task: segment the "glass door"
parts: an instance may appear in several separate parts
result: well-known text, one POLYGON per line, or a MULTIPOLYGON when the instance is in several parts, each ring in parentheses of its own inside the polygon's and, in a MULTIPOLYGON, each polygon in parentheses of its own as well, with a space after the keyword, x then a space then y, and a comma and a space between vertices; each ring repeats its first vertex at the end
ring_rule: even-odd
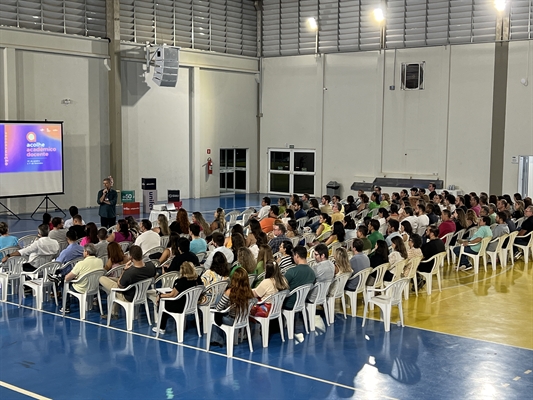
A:
POLYGON ((247 149, 220 149, 220 192, 228 192, 232 193, 237 192, 246 192, 248 184, 247 166, 248 162, 247 157, 247 149))
POLYGON ((314 194, 315 182, 315 150, 289 149, 269 149, 269 181, 268 192, 272 193, 288 195, 295 193, 301 194, 304 193, 314 194))

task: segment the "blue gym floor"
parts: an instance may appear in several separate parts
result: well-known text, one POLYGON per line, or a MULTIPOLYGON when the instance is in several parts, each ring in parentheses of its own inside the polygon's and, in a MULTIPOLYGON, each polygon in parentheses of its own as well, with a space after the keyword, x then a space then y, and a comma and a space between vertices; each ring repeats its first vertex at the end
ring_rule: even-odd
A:
MULTIPOLYGON (((37 398, 42 399, 203 399, 334 399, 341 398, 376 399, 531 399, 533 391, 533 351, 521 348, 392 324, 390 333, 385 333, 382 322, 370 318, 363 329, 360 318, 345 318, 337 313, 335 323, 327 328, 321 315, 316 317, 317 331, 305 335, 301 319, 297 320, 295 339, 282 342, 279 333, 272 333, 268 348, 262 348, 258 327, 252 327, 254 352, 250 353, 246 341, 235 347, 233 360, 226 357, 226 349, 212 348, 210 352, 205 352, 206 338, 197 336, 193 318, 188 320, 183 344, 177 344, 174 321, 170 319, 165 334, 156 339, 143 311, 134 323, 132 333, 127 332, 124 318, 112 320, 109 329, 97 310, 88 312, 86 322, 79 322, 78 302, 73 299, 70 316, 61 317, 53 301, 45 302, 42 311, 36 311, 33 297, 27 296, 19 309, 17 296, 8 296, 8 303, 0 303, 0 400, 37 398)), ((249 205, 257 206, 262 195, 244 195, 185 201, 183 206, 190 212, 199 210, 208 216, 217 207, 244 209, 249 205)), ((8 222, 12 233, 18 236, 34 232, 38 222, 25 219, 21 221, 2 215, 0 219, 8 222)), ((98 221, 96 208, 80 211, 86 221, 98 221)), ((527 326, 522 334, 532 334, 527 326)), ((398 320, 397 313, 393 312, 393 321, 398 320)))

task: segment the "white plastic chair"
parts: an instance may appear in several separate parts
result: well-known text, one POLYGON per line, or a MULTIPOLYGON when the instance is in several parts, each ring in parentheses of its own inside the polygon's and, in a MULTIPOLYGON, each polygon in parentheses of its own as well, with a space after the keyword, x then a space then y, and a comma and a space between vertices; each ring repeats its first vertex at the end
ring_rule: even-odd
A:
POLYGON ((283 342, 285 341, 284 336, 284 331, 281 311, 283 303, 286 297, 289 292, 288 290, 284 290, 279 292, 265 298, 262 302, 257 304, 267 303, 271 303, 271 307, 269 315, 266 317, 252 316, 251 314, 250 317, 259 323, 261 328, 262 338, 262 343, 263 347, 268 347, 269 337, 269 332, 270 320, 274 320, 277 319, 279 324, 281 337, 283 342))
POLYGON ((164 248, 167 248, 169 242, 169 238, 171 238, 167 235, 160 237, 160 246, 164 248))
MULTIPOLYGON (((431 296, 432 290, 432 276, 435 275, 437 276, 439 291, 442 291, 441 286, 441 264, 446 254, 445 252, 441 252, 428 259, 425 263, 433 262, 433 266, 431 272, 426 272, 416 271, 425 278, 427 286, 427 294, 431 296)), ((415 284, 416 286, 416 281, 415 284)))
MULTIPOLYGON (((365 303, 364 313, 362 325, 364 327, 366 322, 367 310, 368 304, 373 305, 377 305, 381 310, 383 317, 385 328, 385 332, 390 332, 391 312, 392 306, 396 305, 398 307, 401 325, 403 328, 404 324, 402 305, 402 293, 405 287, 409 282, 409 278, 403 278, 390 285, 385 289, 376 289, 375 292, 382 292, 382 294, 371 297, 368 303, 365 303)), ((440 262, 435 264, 440 266, 440 262)), ((442 253, 444 257, 444 253, 442 253)))
MULTIPOLYGON (((21 292, 19 296, 19 307, 22 303, 22 299, 24 295, 23 287, 26 286, 32 289, 36 299, 36 308, 40 310, 42 309, 42 305, 45 293, 48 293, 48 298, 52 288, 55 292, 55 284, 48 279, 48 274, 54 273, 57 269, 61 268, 62 264, 58 262, 52 261, 39 266, 35 271, 29 272, 22 271, 21 280, 22 278, 21 288, 21 292), (26 277, 31 277, 31 280, 26 281, 26 277)), ((56 307, 58 304, 56 294, 55 299, 56 307)))
MULTIPOLYGON (((235 318, 233 325, 227 325, 223 324, 219 326, 217 325, 226 335, 227 341, 227 356, 232 359, 233 355, 234 339, 239 329, 245 328, 246 330, 250 352, 253 352, 253 348, 249 322, 249 314, 252 307, 256 302, 256 299, 251 299, 249 302, 248 310, 235 318)), ((208 326, 206 351, 209 351, 212 328, 212 326, 216 324, 214 317, 216 310, 212 309, 210 312, 210 323, 208 326)), ((221 313, 230 312, 231 306, 225 310, 217 311, 221 313)))
POLYGON ((21 249, 22 248, 26 247, 33 243, 37 238, 38 240, 38 235, 26 235, 18 239, 18 243, 21 249))
MULTIPOLYGON (((149 256, 156 253, 164 253, 162 252, 166 249, 165 248, 161 246, 157 246, 153 248, 146 251, 143 255, 143 259, 149 259, 149 256)), ((149 260, 152 261, 154 260, 149 260)))
POLYGON ((347 281, 351 276, 351 272, 346 272, 348 273, 337 274, 334 278, 330 285, 330 286, 336 290, 327 294, 327 312, 326 316, 328 325, 334 323, 335 315, 335 299, 340 298, 341 300, 344 318, 347 319, 346 312, 346 304, 344 296, 344 289, 347 281))
MULTIPOLYGON (((19 246, 10 246, 12 247, 7 247, 0 250, 0 259, 4 258, 8 254, 10 254, 21 249, 20 248, 19 246)), ((1 262, 0 264, 1 266, 1 262)))
POLYGON ((492 243, 497 243, 497 244, 496 248, 492 251, 486 250, 486 254, 490 257, 491 265, 494 272, 496 269, 497 260, 499 259, 503 267, 503 245, 505 241, 509 236, 509 234, 504 234, 499 237, 491 240, 489 243, 489 245, 492 243))
MULTIPOLYGON (((408 276, 405 278, 408 278, 410 282, 412 280, 415 291, 416 296, 418 297, 418 287, 416 278, 417 274, 417 270, 419 265, 422 260, 422 257, 414 257, 407 262, 411 263, 411 267, 410 267, 408 276)), ((405 289, 404 290, 404 297, 407 301, 408 300, 409 296, 409 285, 406 285, 405 289)))
MULTIPOLYGON (((368 303, 370 297, 374 295, 374 291, 383 287, 383 281, 385 273, 388 269, 390 265, 389 263, 385 263, 376 267, 372 270, 370 274, 376 272, 374 283, 371 285, 367 285, 365 290, 363 291, 363 295, 365 306, 365 308, 368 303)), ((371 309, 373 309, 373 305, 371 305, 371 309)))
POLYGON ((241 214, 241 212, 237 210, 235 210, 230 212, 225 216, 228 220, 226 223, 226 232, 229 232, 233 226, 237 223, 237 219, 241 214))
POLYGON ((197 257, 199 262, 203 262, 202 261, 207 258, 207 252, 201 252, 196 254, 197 257))
POLYGON ((2 266, 2 271, 0 271, 0 283, 2 292, 2 296, 1 301, 5 302, 7 301, 8 289, 9 284, 11 284, 11 294, 19 293, 19 296, 23 292, 22 288, 23 278, 21 277, 22 273, 23 264, 26 260, 25 257, 19 256, 11 256, 2 266), (18 284, 18 289, 19 290, 15 291, 15 280, 18 284))
POLYGON ((305 301, 310 290, 313 286, 313 284, 307 284, 295 288, 287 295, 287 299, 293 295, 297 296, 292 310, 283 309, 282 314, 286 320, 288 335, 288 339, 294 339, 294 321, 296 313, 301 312, 303 319, 306 333, 309 333, 308 326, 307 317, 305 309, 305 301))
POLYGON ((474 273, 477 274, 479 273, 479 261, 480 257, 483 257, 485 271, 487 271, 487 260, 486 249, 492 237, 486 237, 481 240, 481 245, 479 250, 477 254, 464 253, 464 246, 461 246, 460 252, 458 258, 458 262, 456 268, 458 269, 460 265, 460 261, 463 254, 470 258, 472 258, 474 266, 474 273))
POLYGON ((516 236, 514 246, 515 246, 522 250, 524 257, 524 261, 527 266, 529 259, 529 255, 530 249, 533 253, 533 231, 523 236, 516 236), (522 245, 516 244, 516 239, 523 239, 528 238, 529 235, 529 241, 526 245, 522 245))
POLYGON ((122 264, 112 268, 106 272, 105 271, 105 275, 106 277, 110 277, 119 278, 120 277, 125 268, 126 264, 122 264))
POLYGON ((102 269, 89 272, 80 276, 75 280, 64 283, 63 294, 63 310, 62 315, 65 316, 66 305, 67 297, 69 294, 79 300, 80 314, 80 320, 85 320, 86 314, 86 310, 92 308, 92 301, 95 295, 97 295, 100 314, 103 314, 101 298, 99 288, 99 278, 104 275, 105 271, 106 270, 102 269), (72 283, 82 283, 85 279, 88 283, 86 293, 80 293, 70 288, 72 283))
POLYGON ((515 239, 518 234, 518 231, 514 231, 509 234, 507 246, 503 247, 502 248, 503 257, 502 261, 502 265, 505 269, 507 267, 507 263, 509 256, 510 258, 512 266, 514 266, 514 252, 513 248, 515 239))
POLYGON ((344 290, 344 293, 348 298, 350 302, 351 312, 351 317, 356 317, 357 301, 357 295, 365 290, 367 280, 369 275, 372 271, 372 268, 367 268, 361 271, 360 271, 352 276, 348 279, 347 283, 352 280, 359 279, 358 284, 354 291, 348 290, 344 290))
POLYGON ((314 301, 307 301, 305 305, 307 311, 309 323, 309 330, 314 333, 315 330, 315 325, 316 305, 323 305, 324 311, 326 318, 326 322, 329 326, 328 316, 328 312, 327 295, 331 282, 325 281, 323 282, 316 282, 312 288, 311 287, 310 293, 315 290, 316 294, 314 301))
MULTIPOLYGON (((194 314, 197 328, 198 336, 201 337, 201 332, 198 311, 198 301, 205 288, 202 284, 188 289, 180 293, 176 297, 170 298, 160 298, 160 303, 158 317, 158 321, 160 321, 164 311, 176 321, 177 339, 178 343, 182 343, 184 334, 185 324, 185 319, 186 315, 194 314), (171 301, 176 301, 185 296, 185 305, 182 313, 177 313, 171 312, 165 309, 166 302, 171 301)), ((161 330, 157 329, 156 337, 158 337, 161 330)))
POLYGON ((296 236, 292 238, 290 238, 290 239, 293 245, 293 247, 296 247, 302 239, 302 237, 300 236, 296 236))
POLYGON ((121 248, 124 253, 128 251, 132 243, 128 241, 117 242, 121 247, 121 248))
POLYGON ((204 304, 199 305, 198 307, 202 313, 202 319, 203 333, 207 333, 208 329, 210 314, 209 312, 213 305, 217 303, 219 299, 227 288, 228 283, 229 285, 229 280, 225 279, 220 281, 213 283, 205 287, 203 294, 208 298, 208 301, 204 304))
POLYGON ((450 241, 453 240, 453 237, 457 238, 454 245, 449 245, 448 248, 450 253, 452 257, 452 263, 455 264, 456 262, 456 256, 454 252, 454 248, 460 246, 459 241, 462 240, 466 232, 466 229, 461 229, 455 233, 450 241))
POLYGON ((154 288, 147 290, 147 297, 154 305, 154 322, 157 326, 158 320, 157 296, 157 292, 155 289, 159 282, 160 284, 159 288, 166 288, 171 289, 173 286, 175 281, 179 276, 179 272, 174 271, 168 272, 161 275, 155 280, 152 286, 154 288))
POLYGON ((296 220, 297 224, 297 228, 301 230, 302 229, 304 228, 306 224, 309 219, 308 217, 303 217, 296 220))
POLYGON ((452 239, 452 238, 455 234, 454 232, 450 232, 442 237, 443 238, 439 238, 444 242, 445 246, 445 249, 446 253, 447 263, 450 264, 450 243, 452 239))
POLYGON ((149 325, 151 325, 151 321, 150 316, 147 297, 146 293, 153 280, 152 278, 135 283, 123 289, 119 288, 112 288, 107 298, 108 311, 107 326, 110 325, 113 302, 116 303, 123 307, 126 313, 127 330, 130 331, 132 330, 134 315, 134 307, 144 304, 149 325), (135 287, 135 294, 132 302, 121 300, 116 297, 116 293, 122 293, 135 287))

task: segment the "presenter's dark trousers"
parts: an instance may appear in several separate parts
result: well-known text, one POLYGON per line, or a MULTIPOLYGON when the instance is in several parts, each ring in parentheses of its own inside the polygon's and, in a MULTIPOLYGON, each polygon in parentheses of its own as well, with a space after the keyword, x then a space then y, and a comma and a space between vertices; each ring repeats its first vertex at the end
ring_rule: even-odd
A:
POLYGON ((107 228, 109 228, 116 225, 116 217, 111 218, 101 217, 101 226, 107 228))

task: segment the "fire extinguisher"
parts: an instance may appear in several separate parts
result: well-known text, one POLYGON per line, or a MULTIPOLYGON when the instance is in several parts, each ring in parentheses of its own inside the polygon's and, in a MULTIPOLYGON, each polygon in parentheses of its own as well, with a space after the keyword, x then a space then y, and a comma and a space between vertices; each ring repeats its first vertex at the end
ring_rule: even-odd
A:
POLYGON ((207 160, 207 171, 209 175, 213 174, 213 163, 210 157, 207 160))

